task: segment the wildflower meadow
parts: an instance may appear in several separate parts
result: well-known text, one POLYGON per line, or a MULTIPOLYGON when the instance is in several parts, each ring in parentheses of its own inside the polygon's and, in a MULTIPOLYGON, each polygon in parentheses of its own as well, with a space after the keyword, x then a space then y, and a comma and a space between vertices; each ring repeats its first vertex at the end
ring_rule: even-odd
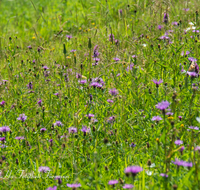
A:
POLYGON ((82 190, 119 190, 123 189, 142 190, 200 190, 200 184, 200 89, 199 73, 200 31, 200 0, 156 0, 152 1, 148 0, 57 0, 0 0, 0 137, 0 190, 59 190, 63 189, 82 190))

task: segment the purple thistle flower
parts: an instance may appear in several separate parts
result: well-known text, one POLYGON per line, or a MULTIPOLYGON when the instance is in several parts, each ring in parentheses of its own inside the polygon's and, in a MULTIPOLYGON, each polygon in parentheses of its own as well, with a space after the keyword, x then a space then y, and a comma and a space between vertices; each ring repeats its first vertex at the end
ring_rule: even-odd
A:
POLYGON ((42 106, 42 100, 40 98, 37 103, 39 106, 42 106))
POLYGON ((6 102, 5 101, 1 101, 3 102, 0 102, 0 106, 4 106, 6 102))
POLYGON ((69 40, 73 37, 71 35, 66 35, 67 39, 69 40))
POLYGON ((46 66, 43 66, 44 71, 45 70, 50 69, 46 66))
POLYGON ((193 30, 193 33, 199 33, 199 30, 193 30))
POLYGON ((32 49, 32 46, 30 45, 26 47, 28 47, 28 49, 32 49))
POLYGON ((173 33, 173 30, 169 30, 165 33, 173 33))
POLYGON ((191 72, 187 71, 187 74, 192 78, 198 77, 198 74, 195 72, 191 72))
POLYGON ((189 128, 191 129, 198 130, 200 129, 198 127, 190 126, 189 128))
POLYGON ((58 96, 60 94, 58 93, 54 93, 55 96, 58 96))
POLYGON ((115 41, 115 45, 118 46, 119 42, 120 41, 116 39, 115 41))
POLYGON ((55 187, 49 187, 45 190, 57 190, 57 186, 53 186, 55 187))
POLYGON ((109 92, 110 95, 115 96, 119 94, 118 90, 114 88, 112 89, 110 89, 109 92))
POLYGON ((193 165, 193 163, 191 162, 185 162, 183 166, 186 167, 192 167, 193 165))
POLYGON ((114 185, 118 183, 118 180, 111 180, 107 183, 110 185, 114 185))
POLYGON ((99 55, 98 49, 98 45, 97 44, 94 48, 93 53, 93 57, 98 57, 99 55))
POLYGON ((133 65, 135 64, 131 63, 130 66, 127 67, 126 70, 128 73, 131 69, 132 71, 132 68, 135 66, 133 65))
POLYGON ((185 148, 183 145, 180 149, 181 154, 185 148))
POLYGON ((71 128, 68 128, 68 132, 74 134, 72 133, 77 133, 77 128, 73 127, 69 127, 71 128))
POLYGON ((109 41, 112 41, 110 42, 114 41, 114 36, 115 35, 111 34, 109 36, 109 41))
POLYGON ((119 77, 121 74, 122 73, 119 73, 115 76, 119 77))
POLYGON ((122 9, 119 9, 119 12, 122 16, 122 9))
POLYGON ((130 147, 134 148, 134 147, 137 145, 132 142, 130 145, 130 147))
POLYGON ((51 139, 48 141, 52 143, 53 141, 53 139, 51 139))
MULTIPOLYGON (((186 51, 185 56, 189 55, 191 53, 188 51, 186 51)), ((183 52, 182 50, 181 55, 184 56, 184 51, 183 52)))
POLYGON ((159 81, 158 81, 154 79, 153 78, 153 82, 157 85, 156 86, 158 89, 159 85, 164 81, 160 79, 159 81))
POLYGON ((78 82, 81 84, 86 84, 87 82, 87 80, 79 80, 78 82))
POLYGON ((14 138, 17 140, 23 140, 25 138, 22 136, 18 136, 14 138))
POLYGON ((196 146, 194 150, 197 151, 199 151, 200 153, 200 146, 196 146))
POLYGON ((170 103, 167 101, 163 101, 159 103, 156 105, 156 109, 157 108, 163 111, 169 107, 170 103))
POLYGON ((17 119, 17 120, 21 120, 22 122, 26 122, 24 121, 28 118, 27 117, 24 113, 22 114, 20 114, 18 118, 17 119))
POLYGON ((180 145, 183 144, 183 141, 181 140, 177 140, 174 142, 176 145, 180 145))
POLYGON ((61 178, 61 176, 55 176, 54 180, 62 179, 61 178))
POLYGON ((178 22, 172 22, 172 23, 173 26, 177 26, 178 24, 178 22))
POLYGON ((96 63, 100 61, 100 58, 95 57, 94 59, 93 57, 93 59, 96 63))
POLYGON ((54 180, 58 180, 58 183, 59 185, 62 184, 61 176, 55 176, 54 180))
POLYGON ((73 49, 69 52, 73 52, 72 53, 77 51, 74 49, 73 49))
POLYGON ((47 173, 45 172, 50 171, 50 168, 46 166, 40 166, 39 168, 39 172, 47 173))
POLYGON ((113 123, 115 121, 115 117, 114 116, 111 116, 110 118, 109 116, 108 123, 113 123))
POLYGON ((107 102, 109 103, 113 103, 114 101, 110 99, 108 99, 107 102))
POLYGON ((28 86, 27 84, 28 89, 33 89, 33 85, 32 82, 29 82, 28 86))
POLYGON ((62 122, 60 121, 56 121, 54 124, 54 126, 63 126, 62 122))
POLYGON ((138 173, 142 171, 143 169, 139 166, 130 166, 126 168, 125 167, 125 172, 126 174, 130 174, 130 173, 134 176, 138 173))
POLYGON ((76 75, 77 80, 78 79, 82 78, 82 75, 78 73, 76 75))
POLYGON ((169 17, 168 13, 164 13, 163 21, 166 25, 168 23, 168 19, 169 17))
POLYGON ((90 130, 90 127, 84 126, 83 125, 81 130, 83 133, 87 133, 90 132, 91 128, 90 130))
POLYGON ((86 115, 86 118, 87 116, 90 120, 93 116, 94 118, 94 114, 89 113, 89 114, 86 115))
POLYGON ((178 166, 191 167, 193 166, 192 162, 186 162, 182 160, 174 159, 176 160, 171 162, 178 166))
POLYGON ((81 187, 81 184, 67 184, 67 187, 76 188, 81 187))
POLYGON ((157 29, 158 27, 158 30, 160 30, 164 27, 162 25, 158 25, 157 29))
POLYGON ((184 8, 182 9, 186 12, 189 11, 189 8, 184 8))
POLYGON ((156 121, 158 122, 163 119, 159 116, 153 116, 152 121, 156 121))
POLYGON ((170 38, 166 35, 164 35, 159 38, 162 40, 166 40, 170 38))
POLYGON ((91 122, 95 123, 99 121, 98 120, 94 118, 93 119, 92 117, 91 122))
POLYGON ((167 112, 166 115, 171 116, 174 114, 171 112, 167 112))
POLYGON ((189 57, 188 60, 192 62, 197 62, 197 59, 192 57, 189 57))
POLYGON ((123 187, 123 189, 132 189, 134 186, 135 185, 129 184, 125 184, 123 187))
POLYGON ((44 132, 48 129, 44 128, 41 128, 40 131, 42 132, 44 132))
POLYGON ((160 176, 167 178, 168 178, 168 175, 164 173, 161 173, 160 176))
POLYGON ((0 141, 4 142, 6 138, 4 137, 0 137, 0 141))
POLYGON ((99 82, 93 82, 89 85, 95 88, 98 87, 99 88, 103 87, 103 85, 98 83, 99 82))
POLYGON ((37 61, 33 60, 32 63, 35 63, 37 61))
POLYGON ((120 59, 116 57, 117 58, 113 58, 113 60, 117 62, 121 60, 120 59))

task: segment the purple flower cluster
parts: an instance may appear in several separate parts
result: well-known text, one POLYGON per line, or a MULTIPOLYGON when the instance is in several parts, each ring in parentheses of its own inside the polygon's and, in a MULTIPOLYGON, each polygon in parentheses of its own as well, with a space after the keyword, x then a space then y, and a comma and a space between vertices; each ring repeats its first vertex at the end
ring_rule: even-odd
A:
POLYGON ((40 166, 39 168, 39 172, 41 172, 45 173, 51 170, 50 169, 50 168, 46 166, 40 166))
POLYGON ((95 88, 102 88, 105 84, 102 78, 93 78, 91 84, 90 82, 90 86, 94 87, 95 88))
POLYGON ((162 111, 168 108, 170 104, 168 101, 163 101, 159 103, 156 105, 156 108, 162 110, 162 111))
POLYGON ((163 173, 161 173, 160 176, 167 178, 169 176, 167 174, 163 173))
POLYGON ((132 68, 135 66, 133 65, 135 64, 131 63, 130 66, 127 67, 126 70, 128 73, 131 69, 132 71, 132 68))
POLYGON ((123 189, 132 189, 134 186, 135 185, 129 184, 125 184, 123 187, 123 189))
POLYGON ((49 187, 45 190, 57 190, 57 186, 53 186, 55 187, 49 187))
POLYGON ((160 122, 159 121, 163 119, 159 116, 153 116, 152 121, 160 122))
POLYGON ((76 133, 77 133, 77 128, 73 127, 69 127, 71 128, 68 128, 68 132, 73 134, 76 133))
POLYGON ((54 126, 63 126, 62 122, 60 121, 56 121, 54 124, 54 126))
POLYGON ((115 96, 119 94, 118 90, 115 88, 111 89, 110 88, 109 93, 110 95, 115 96))
POLYGON ((164 13, 163 21, 166 25, 168 23, 168 19, 169 17, 168 13, 164 13))
POLYGON ((174 159, 176 160, 171 162, 178 166, 191 167, 193 166, 193 163, 191 162, 187 162, 182 160, 174 159))
POLYGON ((0 132, 1 132, 5 133, 10 131, 10 128, 7 126, 4 126, 0 127, 0 132))
POLYGON ((90 130, 90 127, 84 126, 83 125, 81 130, 83 133, 87 133, 90 132, 91 128, 90 130))
POLYGON ((156 86, 158 89, 159 85, 164 81, 160 79, 159 81, 158 81, 154 79, 153 78, 153 82, 157 85, 156 86))
POLYGON ((28 118, 27 117, 24 113, 22 114, 20 114, 18 118, 17 119, 17 120, 21 120, 22 122, 26 122, 24 121, 28 118))
POLYGON ((93 57, 95 57, 95 58, 99 56, 98 47, 98 46, 97 44, 94 48, 93 53, 93 57))
POLYGON ((114 185, 118 183, 118 180, 111 180, 107 183, 110 185, 114 185))
POLYGON ((183 141, 179 140, 177 140, 174 142, 176 145, 180 145, 183 144, 183 141))
POLYGON ((124 169, 126 170, 124 171, 127 175, 132 174, 134 177, 136 175, 143 170, 140 166, 130 166, 124 169))
POLYGON ((81 186, 81 184, 67 184, 67 187, 74 188, 82 187, 81 186))
POLYGON ((0 102, 0 106, 4 106, 6 102, 5 101, 1 101, 3 102, 0 102))

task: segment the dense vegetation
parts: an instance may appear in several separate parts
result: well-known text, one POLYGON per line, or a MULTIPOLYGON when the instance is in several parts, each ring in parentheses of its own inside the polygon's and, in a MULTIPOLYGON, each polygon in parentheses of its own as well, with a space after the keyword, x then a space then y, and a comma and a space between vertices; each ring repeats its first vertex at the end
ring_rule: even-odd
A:
POLYGON ((126 1, 112 0, 90 0, 59 1, 45 0, 41 1, 33 0, 1 0, 0 5, 0 88, 1 92, 0 99, 0 189, 46 189, 50 190, 63 189, 86 189, 90 190, 115 189, 135 189, 139 190, 152 189, 177 189, 196 190, 200 189, 199 175, 200 161, 199 155, 200 151, 199 125, 200 121, 199 80, 199 68, 198 64, 200 43, 199 36, 199 0, 164 1, 158 0, 153 1, 143 0, 126 1))

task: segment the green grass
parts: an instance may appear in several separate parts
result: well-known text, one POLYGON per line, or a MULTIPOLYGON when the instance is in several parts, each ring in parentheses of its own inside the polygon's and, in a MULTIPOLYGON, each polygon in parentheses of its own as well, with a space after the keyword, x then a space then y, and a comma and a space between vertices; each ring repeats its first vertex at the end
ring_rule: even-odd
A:
POLYGON ((146 0, 124 1, 96 1, 80 0, 68 1, 34 0, 12 1, 1 0, 0 5, 1 10, 0 15, 0 102, 5 101, 5 105, 0 106, 0 120, 1 126, 9 126, 12 132, 1 133, 0 137, 5 137, 5 147, 1 148, 0 167, 0 189, 44 189, 55 186, 59 189, 71 189, 65 184, 80 183, 79 189, 98 190, 123 189, 124 184, 133 184, 137 190, 173 189, 173 185, 177 185, 179 190, 194 190, 199 189, 199 152, 193 150, 200 144, 199 130, 188 130, 190 125, 199 127, 198 119, 200 106, 199 95, 199 89, 194 89, 193 82, 199 87, 199 77, 192 78, 186 74, 191 63, 187 57, 195 57, 198 62, 200 42, 198 33, 194 33, 189 29, 185 35, 184 30, 190 27, 189 22, 193 22, 197 30, 199 29, 199 15, 195 12, 199 10, 199 1, 150 1, 146 0), (143 168, 142 172, 138 173, 135 179, 126 176, 124 172, 125 168, 132 165, 137 165, 143 168), (169 101, 172 117, 165 116, 155 105, 164 100, 169 101), (175 158, 193 163, 193 167, 189 168, 181 166, 177 168, 172 162, 175 158), (90 79, 101 78, 105 84, 99 88, 92 88, 90 79), (93 49, 98 44, 99 60, 98 65, 93 66, 93 49), (47 174, 38 172, 39 166, 47 166, 52 170, 47 174), (79 84, 76 74, 81 74, 83 79, 88 81, 83 85, 79 84), (114 188, 107 183, 113 179, 118 179, 119 183, 114 188), (169 40, 159 40, 169 29, 174 31, 168 34, 169 40), (163 20, 164 11, 169 14, 169 22, 164 25, 163 20), (109 89, 117 88, 119 93, 115 96, 109 95, 109 89), (16 119, 23 113, 27 116, 26 122, 22 122, 16 119), (91 130, 84 136, 82 125, 90 126, 91 130), (79 131, 73 135, 68 132, 69 127, 76 127, 79 131), (158 87, 153 83, 153 79, 162 79, 163 83, 158 87), (54 180, 54 176, 63 176, 61 185, 54 180), (98 121, 94 122, 86 117, 90 112, 98 121), (159 116, 163 119, 159 122, 152 121, 153 116, 159 116), (181 56, 182 51, 190 51, 189 56, 181 56), (51 126, 57 121, 61 121, 63 126, 51 126), (179 146, 174 143, 178 139, 182 140, 183 144, 179 146), (16 140, 15 136, 24 136, 24 140, 16 140), (165 178, 159 175, 167 172, 169 177, 165 178), (27 86, 32 81, 33 88, 29 90, 27 86), (114 35, 114 41, 108 39, 110 34, 114 35), (180 23, 178 27, 171 24, 175 21, 180 23), (37 103, 39 99, 43 100, 41 107, 37 103), (40 128, 47 128, 45 132, 41 134, 40 128), (181 146, 186 147, 181 155, 180 150, 181 146), (113 122, 108 122, 111 116, 115 118, 113 122), (66 35, 72 35, 72 39, 68 40, 66 35), (108 103, 107 99, 112 99, 114 103, 108 103), (121 60, 117 62, 113 61, 116 57, 121 60), (162 29, 158 30, 158 25, 163 25, 162 29), (136 147, 130 147, 131 143, 135 143, 136 147), (188 13, 182 10, 189 7, 188 13), (43 65, 49 68, 45 72, 43 65), (88 43, 91 38, 91 49, 88 43), (177 116, 182 116, 181 122, 177 116), (151 160, 151 166, 146 165, 151 160), (122 15, 118 12, 122 8, 122 15), (72 48, 77 51, 71 53, 72 48), (64 134, 68 138, 61 138, 64 134), (65 43, 66 53, 63 48, 65 43), (128 71, 132 64, 135 65, 128 71), (53 143, 48 141, 53 138, 53 143), (114 44, 117 38, 118 44, 114 44), (182 66, 185 72, 181 72, 182 66))

